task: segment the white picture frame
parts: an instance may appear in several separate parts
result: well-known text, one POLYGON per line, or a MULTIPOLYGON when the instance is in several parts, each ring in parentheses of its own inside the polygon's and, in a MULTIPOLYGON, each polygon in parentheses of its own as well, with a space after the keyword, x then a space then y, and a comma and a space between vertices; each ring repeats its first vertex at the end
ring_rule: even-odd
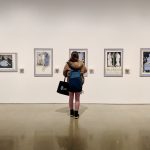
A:
POLYGON ((0 53, 0 72, 17 72, 18 70, 18 65, 17 62, 18 64, 17 60, 18 58, 17 57, 17 53, 0 53))
POLYGON ((104 49, 104 77, 123 77, 123 49, 115 48, 117 49, 111 48, 113 49, 104 49))
POLYGON ((143 77, 150 77, 150 48, 141 48, 140 51, 140 76, 143 77))
POLYGON ((35 48, 34 51, 34 76, 37 77, 52 77, 53 75, 53 49, 51 48, 35 48))

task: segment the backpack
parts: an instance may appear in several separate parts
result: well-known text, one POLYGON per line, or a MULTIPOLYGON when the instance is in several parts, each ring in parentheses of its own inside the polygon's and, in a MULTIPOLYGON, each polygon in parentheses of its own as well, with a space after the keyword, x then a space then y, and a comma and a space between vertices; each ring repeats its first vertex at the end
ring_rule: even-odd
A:
POLYGON ((82 90, 82 85, 83 83, 82 82, 80 69, 74 69, 68 62, 69 67, 71 68, 69 78, 68 76, 69 90, 71 92, 81 92, 82 90))

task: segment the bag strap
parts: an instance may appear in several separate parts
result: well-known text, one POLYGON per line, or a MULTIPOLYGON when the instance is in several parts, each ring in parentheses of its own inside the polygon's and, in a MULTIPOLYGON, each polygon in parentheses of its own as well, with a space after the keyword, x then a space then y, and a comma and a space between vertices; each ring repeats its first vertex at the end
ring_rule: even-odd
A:
POLYGON ((64 77, 64 82, 66 82, 66 77, 64 77))

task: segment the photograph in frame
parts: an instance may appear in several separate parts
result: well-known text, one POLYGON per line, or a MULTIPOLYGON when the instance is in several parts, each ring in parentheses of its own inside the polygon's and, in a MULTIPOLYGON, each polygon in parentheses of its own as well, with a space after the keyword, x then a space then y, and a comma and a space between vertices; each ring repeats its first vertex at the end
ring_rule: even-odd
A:
POLYGON ((17 65, 17 53, 0 53, 0 72, 17 72, 17 68, 18 70, 17 65))
MULTIPOLYGON (((79 60, 82 61, 83 61, 83 62, 88 69, 88 49, 69 49, 69 59, 71 56, 71 54, 73 51, 77 51, 79 55, 79 60)), ((85 73, 85 76, 87 76, 87 73, 85 73)))
POLYGON ((150 48, 141 48, 140 51, 140 76, 146 77, 150 77, 150 48))
POLYGON ((104 49, 104 76, 107 77, 122 77, 123 75, 123 49, 104 49))
POLYGON ((53 75, 53 49, 51 48, 35 48, 34 51, 34 76, 37 77, 52 77, 53 75))

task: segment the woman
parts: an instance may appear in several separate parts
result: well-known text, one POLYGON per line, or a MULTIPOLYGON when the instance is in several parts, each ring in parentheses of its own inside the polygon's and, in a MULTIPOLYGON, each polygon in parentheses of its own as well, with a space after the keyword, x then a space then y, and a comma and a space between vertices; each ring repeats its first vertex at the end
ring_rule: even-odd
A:
MULTIPOLYGON (((69 60, 66 64, 63 71, 63 75, 68 78, 67 79, 68 83, 69 81, 69 77, 71 69, 80 70, 81 76, 82 86, 84 82, 84 78, 83 74, 87 72, 87 70, 83 62, 79 60, 79 57, 78 52, 74 51, 71 54, 71 58, 69 60)), ((77 120, 79 117, 79 113, 78 113, 80 105, 80 95, 81 91, 79 92, 74 91, 70 90, 69 93, 69 100, 70 116, 72 117, 74 116, 77 120), (73 101, 74 99, 74 95, 75 97, 75 112, 74 110, 73 101)))

